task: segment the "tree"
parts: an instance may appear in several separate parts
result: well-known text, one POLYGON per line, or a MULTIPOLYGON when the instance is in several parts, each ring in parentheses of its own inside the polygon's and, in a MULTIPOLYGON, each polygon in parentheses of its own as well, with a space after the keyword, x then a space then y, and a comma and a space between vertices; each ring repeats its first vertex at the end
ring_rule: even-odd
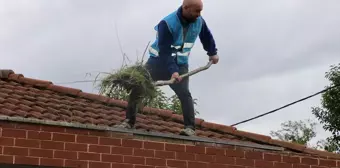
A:
POLYGON ((325 77, 330 81, 330 85, 335 88, 333 88, 323 93, 321 99, 321 107, 314 107, 312 108, 312 112, 320 122, 323 126, 324 129, 331 132, 332 136, 327 138, 327 140, 326 147, 328 151, 339 151, 340 149, 340 87, 334 87, 336 86, 340 86, 340 63, 337 65, 332 65, 329 71, 325 73, 325 77))
POLYGON ((335 152, 338 150, 337 147, 337 142, 332 139, 331 137, 324 139, 318 140, 316 144, 311 144, 311 140, 316 137, 316 129, 315 131, 316 122, 312 122, 309 118, 309 120, 303 121, 302 120, 296 121, 287 121, 281 124, 282 127, 281 130, 276 131, 272 131, 270 132, 271 136, 276 137, 281 140, 294 143, 301 144, 314 149, 323 150, 331 152, 335 152))
POLYGON ((282 126, 281 130, 275 131, 271 131, 270 134, 271 136, 276 137, 281 140, 304 145, 309 145, 311 144, 307 144, 316 136, 315 127, 316 123, 310 120, 304 121, 301 120, 297 121, 288 121, 280 124, 282 126))
POLYGON ((329 137, 324 140, 320 140, 317 142, 317 146, 314 148, 318 149, 327 150, 325 151, 339 153, 339 150, 337 142, 333 139, 331 138, 333 137, 329 137))

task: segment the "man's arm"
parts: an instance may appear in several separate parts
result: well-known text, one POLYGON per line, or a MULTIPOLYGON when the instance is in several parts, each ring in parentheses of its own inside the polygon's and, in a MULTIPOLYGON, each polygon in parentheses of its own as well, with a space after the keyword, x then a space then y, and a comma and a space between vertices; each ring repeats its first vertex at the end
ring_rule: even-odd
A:
POLYGON ((173 40, 172 34, 171 34, 165 21, 161 21, 158 27, 158 38, 159 54, 160 58, 162 61, 167 67, 170 74, 172 74, 179 71, 179 69, 172 55, 171 47, 173 40))
POLYGON ((212 34, 207 25, 204 19, 202 18, 203 23, 201 31, 199 35, 201 41, 203 45, 204 50, 207 51, 207 55, 212 56, 217 55, 217 50, 216 46, 215 41, 212 34))

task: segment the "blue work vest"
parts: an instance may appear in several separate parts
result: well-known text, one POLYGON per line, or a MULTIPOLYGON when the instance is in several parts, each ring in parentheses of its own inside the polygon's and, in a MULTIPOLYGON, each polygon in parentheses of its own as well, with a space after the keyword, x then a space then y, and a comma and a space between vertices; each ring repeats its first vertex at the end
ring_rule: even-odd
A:
MULTIPOLYGON (((203 23, 201 17, 198 17, 195 22, 189 24, 185 37, 183 37, 183 32, 184 30, 182 25, 180 19, 177 14, 177 10, 167 16, 163 19, 166 22, 169 29, 173 37, 173 44, 171 45, 172 51, 172 56, 175 58, 173 59, 177 58, 177 64, 181 65, 186 64, 188 64, 188 58, 196 40, 199 35, 201 30, 202 24, 203 23)), ((156 39, 149 49, 149 53, 151 57, 157 57, 159 56, 158 39, 158 33, 157 33, 156 38, 156 39)), ((155 26, 156 33, 157 32, 158 32, 158 26, 155 26)))

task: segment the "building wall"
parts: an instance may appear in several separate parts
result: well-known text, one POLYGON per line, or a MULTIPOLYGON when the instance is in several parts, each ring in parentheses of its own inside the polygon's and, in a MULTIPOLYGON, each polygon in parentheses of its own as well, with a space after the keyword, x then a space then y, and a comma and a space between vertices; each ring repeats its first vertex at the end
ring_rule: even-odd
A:
POLYGON ((101 131, 84 130, 80 129, 51 126, 16 123, 12 123, 0 121, 0 163, 36 165, 62 167, 97 168, 161 168, 169 167, 188 168, 329 168, 340 167, 340 163, 335 160, 323 158, 315 158, 301 155, 289 156, 286 154, 280 154, 268 151, 254 151, 228 146, 221 146, 217 147, 200 145, 194 145, 188 142, 184 143, 171 141, 167 142, 161 142, 162 139, 142 140, 140 136, 136 139, 128 134, 119 134, 101 131))

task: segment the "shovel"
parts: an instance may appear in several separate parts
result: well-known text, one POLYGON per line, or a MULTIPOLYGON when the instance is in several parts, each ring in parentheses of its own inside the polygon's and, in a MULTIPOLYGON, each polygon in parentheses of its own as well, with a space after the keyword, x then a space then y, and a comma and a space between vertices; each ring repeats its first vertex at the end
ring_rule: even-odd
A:
MULTIPOLYGON (((181 78, 184 78, 195 74, 202 71, 207 69, 212 65, 212 61, 209 61, 207 64, 207 65, 200 67, 185 74, 180 75, 181 78)), ((176 79, 173 78, 169 80, 161 80, 154 82, 155 87, 156 86, 160 86, 169 85, 174 83, 176 79)))

